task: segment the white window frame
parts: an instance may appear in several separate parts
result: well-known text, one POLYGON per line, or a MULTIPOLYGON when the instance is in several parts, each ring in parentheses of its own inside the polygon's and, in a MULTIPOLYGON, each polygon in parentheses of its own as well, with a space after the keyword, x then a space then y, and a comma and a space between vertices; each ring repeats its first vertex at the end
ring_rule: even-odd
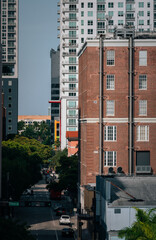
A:
POLYGON ((115 64, 115 51, 113 50, 108 50, 107 53, 107 66, 114 66, 115 64))
POLYGON ((116 161, 117 161, 116 157, 117 155, 116 151, 105 151, 104 158, 104 166, 113 167, 117 166, 116 165, 116 161), (112 163, 111 165, 109 161, 112 161, 112 163), (111 158, 112 156, 112 160, 111 158))
POLYGON ((115 75, 113 74, 109 74, 108 73, 107 78, 106 82, 107 80, 106 85, 106 89, 109 90, 114 90, 115 88, 115 75))
POLYGON ((147 125, 139 125, 141 126, 137 126, 137 141, 149 141, 149 126, 147 125))
POLYGON ((147 66, 147 50, 142 50, 140 51, 139 52, 139 66, 147 66))
POLYGON ((147 100, 139 100, 139 116, 147 116, 147 100))
POLYGON ((115 114, 115 101, 113 100, 107 100, 106 103, 106 115, 109 116, 114 116, 115 114))
POLYGON ((116 141, 117 139, 117 127, 115 126, 105 126, 104 131, 104 140, 107 141, 116 141))
POLYGON ((147 75, 146 74, 143 74, 139 75, 139 90, 147 90, 147 75))

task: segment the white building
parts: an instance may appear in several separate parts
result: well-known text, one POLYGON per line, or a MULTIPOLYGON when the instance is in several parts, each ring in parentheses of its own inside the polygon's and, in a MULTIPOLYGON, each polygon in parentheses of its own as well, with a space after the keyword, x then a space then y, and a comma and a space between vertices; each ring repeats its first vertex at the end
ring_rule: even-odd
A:
POLYGON ((137 31, 144 32, 156 30, 156 0, 86 0, 61 0, 58 4, 59 9, 57 14, 60 14, 58 21, 61 25, 57 29, 61 31, 58 36, 60 39, 60 87, 61 109, 61 148, 63 149, 67 146, 66 131, 78 131, 78 59, 77 55, 78 51, 84 43, 86 39, 92 39, 96 37, 100 34, 104 34, 106 32, 114 32, 114 28, 122 28, 124 27, 133 28, 137 31))

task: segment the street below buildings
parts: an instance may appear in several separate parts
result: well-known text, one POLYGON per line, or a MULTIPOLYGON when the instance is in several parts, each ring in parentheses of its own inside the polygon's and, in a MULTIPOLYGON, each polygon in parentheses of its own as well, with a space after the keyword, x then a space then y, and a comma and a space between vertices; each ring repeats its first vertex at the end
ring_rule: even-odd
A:
MULTIPOLYGON (((65 206, 67 200, 60 200, 56 201, 52 200, 51 203, 51 207, 45 207, 42 203, 50 201, 49 194, 48 190, 46 189, 46 185, 44 180, 41 180, 40 182, 31 188, 33 190, 33 194, 27 195, 23 195, 21 199, 21 201, 30 203, 33 202, 32 206, 28 207, 22 206, 24 207, 16 207, 14 210, 14 218, 19 220, 20 222, 27 223, 27 225, 31 227, 30 228, 31 233, 35 236, 36 240, 56 240, 67 239, 64 237, 62 237, 62 230, 63 228, 67 228, 70 226, 63 225, 59 225, 59 219, 60 217, 55 214, 54 208, 62 204, 65 206)), ((72 227, 75 233, 76 227, 76 218, 77 217, 72 214, 70 214, 72 227)), ((69 239, 76 239, 75 235, 74 233, 74 237, 69 239)))

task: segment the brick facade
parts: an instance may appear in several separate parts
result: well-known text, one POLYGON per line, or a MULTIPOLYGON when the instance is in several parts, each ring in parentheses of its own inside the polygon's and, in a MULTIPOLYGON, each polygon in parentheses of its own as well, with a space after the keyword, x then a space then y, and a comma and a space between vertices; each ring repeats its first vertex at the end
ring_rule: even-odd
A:
MULTIPOLYGON (((116 154, 116 163, 112 165, 111 164, 103 165, 103 173, 107 175, 109 167, 113 167, 113 171, 116 173, 118 167, 122 167, 122 169, 125 174, 129 174, 129 39, 119 39, 107 40, 107 39, 103 41, 103 124, 104 128, 103 135, 103 145, 104 155, 108 152, 116 152, 107 154, 116 154), (111 141, 104 139, 105 129, 109 129, 109 126, 115 126, 116 132, 115 140, 111 141), (107 53, 109 50, 113 50, 115 54, 115 61, 114 65, 107 66, 107 53), (114 115, 112 116, 107 115, 106 102, 114 99, 114 115), (108 75, 114 75, 114 90, 108 90, 107 85, 107 81, 108 75)), ((156 162, 155 158, 156 154, 156 75, 156 39, 134 39, 133 44, 133 71, 132 75, 133 87, 133 168, 133 174, 136 174, 136 154, 139 160, 139 152, 148 152, 148 156, 150 156, 151 173, 156 174, 156 162), (137 132, 141 125, 146 126, 149 130, 149 138, 144 141, 137 140, 137 132), (139 51, 147 51, 147 66, 139 66, 139 51), (147 114, 139 114, 139 100, 147 100, 147 114), (147 89, 139 89, 139 75, 143 75, 140 78, 146 76, 147 89)), ((79 53, 79 100, 80 122, 80 159, 81 179, 80 186, 90 183, 95 183, 95 177, 99 172, 99 89, 99 40, 88 40, 79 53)), ((148 165, 146 161, 141 165, 148 165)))

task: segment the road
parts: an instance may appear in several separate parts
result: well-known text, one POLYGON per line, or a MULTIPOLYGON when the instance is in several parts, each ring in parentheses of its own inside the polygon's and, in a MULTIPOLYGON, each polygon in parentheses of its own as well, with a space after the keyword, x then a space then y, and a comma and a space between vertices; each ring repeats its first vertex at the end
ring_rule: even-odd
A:
MULTIPOLYGON (((61 234, 61 230, 66 226, 59 225, 59 218, 55 213, 53 210, 53 207, 56 206, 62 202, 60 201, 51 201, 53 206, 49 207, 16 207, 14 211, 15 214, 15 218, 20 220, 21 222, 25 222, 30 226, 30 230, 32 234, 36 237, 36 240, 58 240, 65 239, 67 238, 62 238, 61 234)), ((46 188, 46 185, 44 180, 43 180, 39 182, 39 183, 32 187, 34 193, 31 197, 31 195, 26 195, 22 196, 21 200, 24 201, 28 200, 29 201, 45 201, 49 200, 49 193, 46 188)), ((76 218, 75 216, 71 216, 71 220, 73 229, 75 229, 76 225, 76 218)), ((76 239, 75 237, 73 238, 69 238, 72 239, 76 239)))

